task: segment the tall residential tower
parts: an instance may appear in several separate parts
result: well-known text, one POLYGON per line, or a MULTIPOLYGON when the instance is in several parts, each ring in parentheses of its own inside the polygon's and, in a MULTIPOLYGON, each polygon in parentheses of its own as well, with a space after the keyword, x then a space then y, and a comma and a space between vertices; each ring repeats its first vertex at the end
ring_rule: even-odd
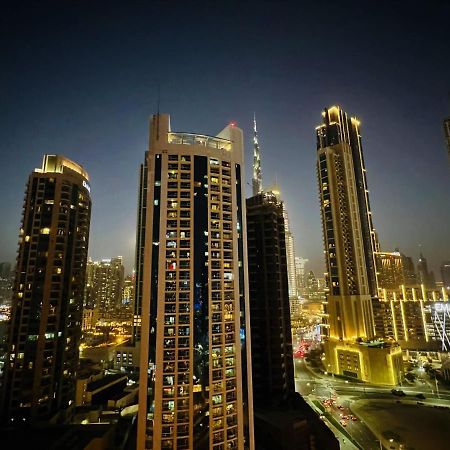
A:
POLYGON ((365 169, 358 120, 350 117, 336 105, 323 111, 323 124, 316 128, 317 138, 317 168, 329 291, 327 308, 329 328, 329 335, 325 346, 327 367, 331 372, 377 383, 397 384, 399 369, 398 355, 401 355, 399 347, 391 348, 385 341, 374 341, 375 334, 372 301, 376 299, 377 285, 374 252, 379 249, 372 222, 365 169))
POLYGON ((79 165, 60 155, 45 155, 41 169, 36 169, 29 177, 24 201, 11 316, 8 339, 8 353, 1 410, 3 417, 12 424, 17 423, 47 421, 64 412, 75 401, 75 387, 82 314, 91 207, 89 180, 86 171, 79 165))
POLYGON ((253 425, 249 321, 248 285, 247 281, 245 207, 243 192, 243 132, 232 123, 215 136, 171 131, 169 115, 159 114, 151 118, 150 141, 141 179, 146 181, 146 187, 141 187, 140 196, 146 196, 146 207, 141 213, 141 226, 145 227, 143 251, 137 255, 143 258, 141 278, 140 317, 141 357, 137 449, 144 449, 253 449, 253 425))

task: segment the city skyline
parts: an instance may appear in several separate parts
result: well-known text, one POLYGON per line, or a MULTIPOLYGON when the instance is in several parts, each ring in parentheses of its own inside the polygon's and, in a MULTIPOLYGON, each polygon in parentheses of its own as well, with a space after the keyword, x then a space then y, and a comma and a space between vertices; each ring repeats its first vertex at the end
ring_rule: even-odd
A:
MULTIPOLYGON (((356 9, 356 30, 342 29, 345 36, 356 35, 350 55, 354 65, 347 69, 348 59, 340 62, 331 52, 325 64, 319 57, 319 51, 326 43, 335 51, 338 44, 317 35, 307 23, 317 12, 312 5, 301 11, 287 4, 274 13, 265 5, 255 11, 243 6, 236 23, 236 32, 223 42, 215 36, 199 55, 208 56, 210 74, 201 74, 196 64, 189 63, 185 72, 167 76, 177 65, 186 63, 186 56, 174 64, 170 57, 180 54, 193 55, 196 43, 203 42, 201 33, 192 32, 190 43, 176 37, 168 44, 155 47, 151 39, 162 34, 166 19, 152 31, 146 30, 137 10, 124 11, 112 7, 105 20, 99 20, 99 11, 93 11, 93 19, 85 19, 82 10, 61 11, 45 22, 45 34, 37 18, 46 11, 5 11, 12 21, 5 29, 11 38, 6 46, 6 61, 17 58, 3 75, 6 83, 4 102, 11 107, 3 110, 1 172, 4 182, 1 215, 0 260, 14 262, 23 182, 28 172, 38 165, 42 154, 50 152, 63 153, 82 164, 91 173, 93 210, 90 256, 95 260, 122 254, 128 274, 134 265, 135 228, 137 208, 135 194, 138 184, 138 166, 146 144, 147 118, 156 110, 157 86, 161 85, 161 110, 175 115, 174 129, 179 124, 214 135, 216 123, 235 121, 244 130, 246 170, 246 196, 250 196, 253 112, 257 115, 265 183, 278 179, 296 240, 296 254, 310 260, 307 268, 320 277, 324 270, 316 181, 314 176, 315 146, 310 130, 315 127, 317 114, 323 107, 336 103, 357 114, 364 132, 364 146, 375 221, 383 251, 393 251, 396 246, 417 263, 420 243, 431 268, 439 279, 439 268, 450 252, 450 242, 445 239, 450 213, 446 207, 449 174, 442 122, 449 112, 447 101, 449 62, 443 58, 445 45, 442 8, 426 8, 416 30, 406 28, 407 19, 419 15, 414 9, 404 12, 406 20, 398 22, 396 16, 398 6, 372 14, 369 30, 363 30, 369 18, 362 9, 356 9), (149 76, 145 55, 152 53, 158 62, 168 62, 167 68, 149 76), (113 32, 119 23, 129 32, 128 42, 119 43, 113 32), (350 84, 333 75, 328 69, 329 63, 349 76, 350 84), (81 31, 93 39, 92 45, 83 39, 74 44, 71 39, 81 31), (219 71, 225 57, 236 70, 219 71), (268 37, 263 35, 264 24, 273 24, 273 31, 268 37), (248 51, 259 39, 263 40, 263 50, 248 51), (126 54, 131 48, 141 58, 139 64, 126 54), (379 37, 374 31, 382 22, 387 32, 379 37), (294 31, 293 20, 300 20, 302 31, 294 31), (107 50, 110 39, 115 44, 116 54, 107 50), (208 112, 211 104, 215 104, 217 113, 212 115, 208 112), (280 43, 285 43, 284 51, 278 52, 280 43), (247 74, 241 80, 234 72, 247 74), (425 42, 417 43, 417 32, 425 42), (418 61, 411 72, 410 61, 418 61), (427 67, 437 68, 429 75, 427 67), (93 70, 78 69, 79 64, 93 70), (245 38, 254 31, 249 43, 245 38), (191 103, 197 112, 191 115, 191 103), (274 64, 264 64, 275 57, 274 64)), ((325 28, 344 13, 330 6, 330 18, 321 18, 325 28)), ((198 20, 207 14, 199 7, 182 17, 198 20)), ((188 30, 179 15, 171 17, 182 33, 188 30)), ((231 21, 231 14, 221 11, 224 22, 231 21)))

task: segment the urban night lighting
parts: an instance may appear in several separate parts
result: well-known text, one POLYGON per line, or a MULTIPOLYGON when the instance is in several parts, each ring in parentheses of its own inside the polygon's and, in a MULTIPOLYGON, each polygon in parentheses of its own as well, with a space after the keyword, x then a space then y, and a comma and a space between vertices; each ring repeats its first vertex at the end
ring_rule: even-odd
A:
POLYGON ((4 449, 213 450, 430 450, 445 450, 450 442, 450 241, 449 237, 450 141, 450 60, 448 56, 449 2, 367 3, 268 1, 260 2, 110 2, 106 4, 75 2, 10 2, 2 7, 2 72, 0 247, 0 430, 4 449))

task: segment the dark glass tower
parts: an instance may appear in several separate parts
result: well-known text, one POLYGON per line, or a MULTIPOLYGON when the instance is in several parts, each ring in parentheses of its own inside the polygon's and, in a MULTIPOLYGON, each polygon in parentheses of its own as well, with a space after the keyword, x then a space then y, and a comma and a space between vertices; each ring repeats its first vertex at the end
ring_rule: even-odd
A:
POLYGON ((278 406, 295 393, 289 299, 283 206, 272 193, 262 193, 247 200, 247 235, 249 274, 250 312, 251 319, 253 396, 255 409, 278 406))
POLYGON ((8 363, 5 368, 5 380, 3 392, 2 415, 10 424, 28 422, 47 421, 68 409, 75 399, 75 385, 81 329, 83 300, 91 208, 90 191, 87 174, 82 167, 60 155, 45 155, 41 169, 37 169, 30 175, 24 200, 11 319, 8 336, 8 363))

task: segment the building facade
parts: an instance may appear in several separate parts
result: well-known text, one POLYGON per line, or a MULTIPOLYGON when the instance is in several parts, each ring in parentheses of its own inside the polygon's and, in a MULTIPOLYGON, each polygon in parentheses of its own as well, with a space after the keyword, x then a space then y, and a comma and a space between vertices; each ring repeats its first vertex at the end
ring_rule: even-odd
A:
POLYGON ((85 290, 86 294, 85 304, 99 311, 99 319, 116 319, 120 314, 122 307, 122 299, 124 284, 124 269, 121 256, 109 259, 104 259, 100 261, 88 261, 87 272, 87 285, 85 290))
POLYGON ((81 166, 60 155, 45 155, 41 169, 36 169, 29 177, 24 202, 10 325, 8 332, 8 363, 5 368, 5 374, 2 409, 3 417, 11 424, 17 423, 47 421, 69 408, 75 400, 75 385, 81 329, 83 300, 91 208, 89 180, 87 173, 81 166))
POLYGON ((329 292, 327 298, 327 320, 329 327, 329 336, 325 343, 326 365, 331 372, 375 383, 386 384, 396 384, 401 370, 401 352, 399 347, 386 342, 374 340, 375 332, 372 303, 377 294, 377 284, 374 252, 378 250, 377 238, 372 221, 358 119, 350 118, 339 106, 334 106, 323 111, 323 123, 316 128, 317 140, 317 170, 319 185, 321 211, 329 292))
POLYGON ((247 229, 250 306, 252 341, 252 372, 254 407, 267 408, 271 405, 277 406, 288 399, 295 392, 290 317, 284 220, 282 203, 272 193, 262 193, 247 200, 247 229))
POLYGON ((450 351, 450 322, 448 321, 449 309, 448 295, 445 289, 440 290, 426 288, 425 285, 407 286, 402 285, 395 288, 379 288, 379 301, 374 304, 374 315, 377 334, 398 342, 403 350, 434 351, 450 351))
POLYGON ((146 154, 147 184, 146 193, 145 228, 142 280, 142 295, 140 299, 140 334, 141 356, 137 448, 215 450, 253 448, 253 420, 252 403, 248 288, 246 268, 246 232, 242 181, 243 177, 243 132, 232 123, 216 136, 172 132, 168 114, 152 116, 149 149, 146 154))
POLYGON ((398 252, 374 252, 377 274, 377 284, 379 288, 390 289, 395 289, 402 285, 405 285, 405 278, 402 255, 398 252))

